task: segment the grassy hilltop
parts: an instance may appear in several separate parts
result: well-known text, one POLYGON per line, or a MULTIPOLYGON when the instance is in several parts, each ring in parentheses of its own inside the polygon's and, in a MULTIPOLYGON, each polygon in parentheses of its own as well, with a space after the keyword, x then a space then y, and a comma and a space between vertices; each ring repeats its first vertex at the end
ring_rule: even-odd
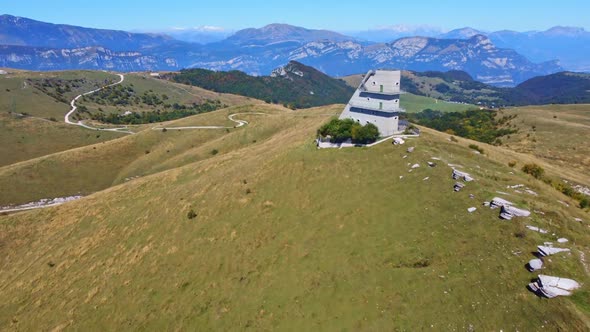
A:
MULTIPOLYGON (((485 115, 500 122, 483 130, 477 119, 454 119, 471 131, 508 129, 496 147, 421 127, 422 135, 398 147, 387 142, 368 148, 318 150, 313 143, 318 129, 344 109, 341 104, 296 110, 247 97, 209 91, 140 74, 126 74, 122 86, 79 101, 86 111, 77 114, 88 123, 103 126, 90 118, 100 113, 118 120, 124 112, 137 113, 138 123, 130 125, 133 135, 88 130, 62 123, 72 96, 117 79, 113 74, 98 72, 29 73, 17 72, 0 78, 0 138, 4 144, 0 149, 0 206, 25 203, 45 198, 83 194, 83 199, 44 209, 0 215, 0 325, 2 330, 237 330, 520 330, 590 330, 590 239, 588 210, 580 209, 577 201, 554 189, 555 183, 570 182, 590 187, 587 135, 590 122, 590 105, 559 105, 512 108, 485 115), (573 251, 546 259, 542 273, 575 279, 583 286, 570 297, 540 299, 524 288, 536 274, 523 269, 537 245, 559 237, 570 239, 564 246, 573 251), (481 203, 499 195, 533 212, 530 217, 501 221, 497 211, 483 207, 481 203), (475 177, 461 192, 453 192, 452 165, 475 177), (170 110, 194 111, 194 115, 161 123, 141 122, 147 119, 166 119, 170 110), (542 166, 547 178, 536 179, 520 171, 524 164, 542 166), (215 100, 220 109, 202 111, 199 105, 215 100), (529 231, 525 224, 549 229, 548 235, 529 231), (188 126, 225 126, 213 129, 173 129, 188 126), (539 195, 510 187, 521 183, 539 195), (238 128, 228 117, 249 122, 238 128)), ((431 108, 452 116, 476 106, 467 104, 444 103, 431 97, 404 94, 400 105, 412 113, 431 108)), ((420 75, 425 89, 434 88, 441 77, 420 75)), ((297 74, 291 67, 282 82, 297 74)), ((310 96, 306 89, 297 92, 299 97, 310 96)))
MULTIPOLYGON (((519 159, 520 153, 479 143, 487 153, 479 156, 467 147, 472 141, 461 139, 456 143, 447 140, 450 136, 423 128, 423 136, 399 147, 384 143, 369 149, 316 150, 313 141, 316 129, 341 107, 324 107, 294 112, 269 106, 252 105, 239 110, 268 113, 248 116, 249 126, 213 134, 191 131, 148 132, 104 143, 113 150, 97 152, 101 155, 119 156, 113 151, 126 151, 132 139, 150 142, 152 135, 169 135, 163 143, 146 143, 151 153, 139 150, 128 168, 113 169, 110 180, 115 186, 63 206, 0 217, 0 293, 4 300, 0 307, 0 324, 11 329, 118 329, 129 327, 144 329, 203 329, 392 330, 452 329, 500 330, 584 330, 590 326, 589 277, 580 259, 582 252, 589 256, 587 225, 574 221, 574 217, 589 219, 580 209, 559 204, 557 200, 574 203, 542 182, 508 167, 505 159, 519 159), (553 257, 542 273, 573 278, 585 285, 570 298, 539 299, 524 288, 533 275, 523 269, 536 245, 555 237, 526 231, 524 224, 538 225, 570 239, 571 254, 553 257), (499 220, 496 212, 480 206, 483 201, 498 195, 495 191, 510 191, 506 198, 525 208, 546 212, 508 222, 499 220), (458 164, 477 179, 457 194, 452 191, 451 169, 446 163, 458 164), (505 188, 521 182, 540 194, 536 197, 505 188), (125 182, 120 178, 134 174, 131 169, 152 174, 125 182), (166 149, 184 145, 185 149, 168 159, 166 149), (441 159, 433 169, 426 166, 433 156, 441 159), (416 146, 416 151, 404 159, 407 146, 416 146), (466 211, 471 205, 479 208, 472 215, 466 211), (414 162, 422 166, 408 172, 414 162), (191 210, 197 215, 193 218, 186 217, 191 210)), ((44 163, 64 166, 81 162, 79 149, 52 156, 44 163)), ((230 111, 223 110, 179 120, 214 124, 230 111)))
MULTIPOLYGON (((70 109, 70 101, 77 95, 97 88, 107 83, 117 81, 118 77, 111 73, 91 71, 35 72, 9 70, 10 74, 0 76, 0 141, 4 144, 0 145, 0 166, 7 165, 78 147, 105 142, 123 136, 119 133, 90 131, 86 129, 64 124, 64 116, 70 109)), ((151 77, 146 74, 125 74, 125 80, 121 87, 132 88, 135 95, 140 97, 146 94, 153 96, 167 95, 166 104, 177 105, 190 108, 195 104, 200 105, 210 100, 226 106, 263 103, 256 100, 234 95, 217 93, 194 87, 182 85, 151 77)), ((121 114, 125 112, 150 113, 165 109, 162 104, 131 103, 124 105, 117 104, 109 100, 91 95, 86 98, 81 98, 76 104, 80 107, 71 120, 83 119, 88 123, 93 123, 100 127, 109 127, 109 125, 94 122, 89 119, 98 114, 121 114)), ((140 131, 154 125, 131 125, 132 131, 140 131)))

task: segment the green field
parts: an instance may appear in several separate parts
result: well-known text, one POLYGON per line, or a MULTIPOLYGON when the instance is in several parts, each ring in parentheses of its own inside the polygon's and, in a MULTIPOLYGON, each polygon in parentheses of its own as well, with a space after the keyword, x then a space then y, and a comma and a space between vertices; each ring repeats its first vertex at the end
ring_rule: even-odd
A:
MULTIPOLYGON (((430 97, 422 96, 410 93, 405 93, 400 96, 400 107, 404 108, 407 112, 414 113, 427 109, 438 110, 444 112, 460 112, 471 109, 476 109, 477 105, 457 103, 453 103, 442 100, 443 95, 438 93, 433 93, 429 90, 428 94, 432 96, 430 97)), ((444 81, 438 78, 418 77, 409 72, 404 71, 402 75, 410 75, 411 78, 417 82, 428 81, 430 83, 424 83, 427 87, 436 84, 437 80, 444 81)), ((355 88, 359 85, 363 75, 351 75, 341 78, 349 85, 355 88)), ((402 90, 404 89, 402 85, 402 90)))
POLYGON ((419 112, 426 109, 438 110, 442 112, 460 112, 472 109, 478 109, 475 105, 459 103, 453 103, 445 101, 427 97, 416 95, 409 93, 405 93, 400 96, 400 107, 404 108, 407 112, 414 113, 419 112))
MULTIPOLYGON (((515 158, 520 154, 481 143, 487 154, 477 156, 467 146, 471 141, 450 142, 447 135, 423 128, 421 137, 397 147, 387 142, 370 148, 317 150, 313 142, 316 131, 339 107, 292 111, 251 107, 270 115, 249 117, 250 125, 211 137, 199 132, 179 132, 160 144, 152 135, 169 135, 172 131, 140 134, 104 143, 111 149, 97 154, 121 159, 120 153, 142 143, 151 150, 146 161, 142 146, 126 165, 152 174, 125 183, 120 178, 135 173, 118 170, 108 180, 120 184, 63 206, 0 217, 0 325, 15 330, 72 329, 76 330, 167 329, 204 330, 465 330, 585 330, 590 328, 589 278, 580 259, 581 251, 589 257, 587 225, 574 221, 574 217, 589 219, 579 208, 562 206, 557 200, 571 201, 545 184, 508 167, 503 158, 515 158), (545 274, 574 278, 584 285, 571 298, 540 299, 524 288, 534 275, 523 269, 536 245, 556 237, 525 231, 524 224, 538 225, 569 239, 573 252, 546 260, 545 274), (546 212, 510 222, 498 220, 498 211, 481 207, 482 202, 521 182, 539 193, 538 197, 512 191, 504 197, 525 208, 546 212), (446 163, 459 164, 476 178, 459 193, 452 192, 451 168, 446 163), (180 146, 193 139, 196 148, 187 148, 167 164, 166 147, 180 146), (433 169, 425 165, 433 156, 441 159, 433 169), (416 151, 404 159, 407 146, 416 146, 416 151), (466 211, 471 205, 479 208, 471 215, 466 211), (186 218, 191 209, 198 215, 194 219, 186 218), (422 166, 408 172, 415 162, 422 166)), ((41 177, 73 164, 96 174, 105 165, 81 166, 83 148, 29 164, 41 177)), ((188 121, 223 118, 224 110, 181 120, 188 121)), ((9 189, 32 187, 27 175, 9 189)), ((60 179, 84 179, 64 172, 60 179)))

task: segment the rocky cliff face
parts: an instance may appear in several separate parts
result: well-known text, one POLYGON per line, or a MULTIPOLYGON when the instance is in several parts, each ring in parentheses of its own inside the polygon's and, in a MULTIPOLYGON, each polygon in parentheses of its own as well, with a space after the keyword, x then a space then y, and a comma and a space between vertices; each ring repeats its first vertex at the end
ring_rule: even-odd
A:
POLYGON ((290 60, 296 60, 315 67, 332 76, 343 76, 361 72, 376 68, 395 68, 419 71, 432 70, 444 71, 451 70, 463 70, 471 74, 476 80, 495 85, 514 85, 532 77, 556 72, 562 70, 556 62, 550 62, 535 64, 513 50, 497 48, 488 38, 482 35, 477 35, 467 39, 440 39, 421 37, 402 38, 390 43, 364 45, 354 41, 334 41, 326 40, 309 42, 295 47, 290 50, 274 51, 272 47, 263 48, 256 53, 232 58, 227 60, 201 61, 197 66, 223 70, 240 69, 252 73, 265 73, 290 60))
POLYGON ((147 55, 137 51, 123 52, 117 52, 101 47, 89 47, 66 49, 61 49, 39 48, 23 46, 0 46, 0 67, 6 67, 27 69, 46 70, 85 69, 105 69, 119 71, 137 71, 165 69, 171 70, 180 69, 174 58, 164 58, 152 55, 147 55))

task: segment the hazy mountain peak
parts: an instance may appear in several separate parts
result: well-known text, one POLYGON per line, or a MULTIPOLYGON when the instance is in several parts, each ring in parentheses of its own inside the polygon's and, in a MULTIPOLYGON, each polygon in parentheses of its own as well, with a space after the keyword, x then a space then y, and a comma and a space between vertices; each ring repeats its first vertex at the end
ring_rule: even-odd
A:
POLYGON ((476 35, 480 35, 485 33, 483 32, 470 27, 465 27, 463 28, 455 29, 443 34, 439 35, 438 38, 449 39, 468 39, 476 35))
POLYGON ((576 36, 583 35, 587 33, 583 27, 576 27, 560 26, 556 26, 549 29, 544 32, 545 35, 560 36, 576 36))
POLYGON ((292 41, 300 43, 305 43, 313 41, 328 39, 334 41, 352 40, 354 38, 343 35, 333 31, 308 29, 287 24, 273 23, 260 28, 249 28, 238 31, 233 35, 227 38, 227 42, 240 45, 248 44, 261 45, 277 42, 281 42, 292 41))

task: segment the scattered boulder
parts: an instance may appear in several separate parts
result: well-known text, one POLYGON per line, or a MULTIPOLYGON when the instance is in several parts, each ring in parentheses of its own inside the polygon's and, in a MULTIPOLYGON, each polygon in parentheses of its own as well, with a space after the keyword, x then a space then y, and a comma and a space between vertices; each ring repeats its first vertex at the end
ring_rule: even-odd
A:
POLYGON ((456 180, 458 179, 462 179, 467 182, 473 181, 473 178, 468 173, 456 170, 457 169, 453 169, 452 176, 452 178, 456 180))
POLYGON ((509 205, 509 206, 513 205, 513 203, 504 199, 498 197, 494 197, 490 202, 489 206, 493 209, 498 208, 500 208, 505 205, 509 205))
POLYGON ((476 211, 476 207, 471 207, 467 209, 469 213, 471 213, 475 211, 476 211))
POLYGON ((560 248, 544 245, 539 245, 538 247, 537 245, 538 253, 542 256, 547 256, 552 255, 563 252, 570 252, 570 249, 564 248, 560 248))
POLYGON ((567 243, 569 240, 565 238, 558 238, 557 241, 559 243, 567 243))
POLYGON ((525 227, 530 230, 538 232, 543 234, 547 234, 548 232, 547 230, 539 228, 539 227, 528 225, 525 226, 525 227))
POLYGON ((453 186, 455 192, 459 192, 463 187, 464 189, 465 184, 458 182, 456 182, 454 186, 454 188, 453 186))
POLYGON ((529 271, 532 272, 541 269, 543 265, 543 261, 540 259, 536 258, 529 261, 526 266, 529 271))
POLYGON ((528 288, 539 296, 543 296, 549 298, 553 298, 559 296, 567 296, 571 295, 573 290, 577 289, 580 287, 579 283, 574 280, 570 279, 543 275, 539 275, 537 279, 532 283, 528 284, 528 288))
POLYGON ((413 169, 418 168, 421 166, 419 164, 415 164, 410 167, 413 169))
POLYGON ((507 220, 511 220, 514 217, 527 217, 530 215, 530 211, 522 209, 520 209, 510 205, 505 205, 501 207, 500 218, 507 220))
POLYGON ((414 151, 415 147, 408 147, 407 150, 408 153, 412 153, 414 151))
POLYGON ((405 141, 400 137, 395 137, 394 136, 392 144, 393 143, 395 145, 401 145, 405 143, 405 141))
POLYGON ((428 161, 430 162, 427 162, 428 166, 431 167, 436 167, 436 163, 432 162, 428 161))
POLYGON ((494 209, 499 208, 501 209, 500 214, 500 219, 510 220, 514 217, 526 217, 530 216, 530 211, 514 207, 512 202, 506 200, 495 196, 489 204, 490 208, 494 209))

